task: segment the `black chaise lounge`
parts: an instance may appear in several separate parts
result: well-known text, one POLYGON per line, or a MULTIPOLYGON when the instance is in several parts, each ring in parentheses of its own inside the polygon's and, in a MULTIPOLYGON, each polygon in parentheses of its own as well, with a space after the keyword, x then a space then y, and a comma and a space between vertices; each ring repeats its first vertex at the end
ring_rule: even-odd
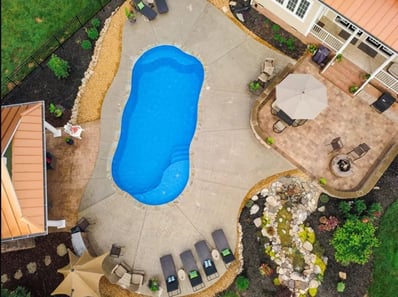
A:
POLYGON ((205 287, 205 284, 204 284, 200 273, 194 257, 191 251, 192 250, 187 250, 180 254, 180 257, 183 264, 184 269, 188 275, 188 278, 191 284, 193 291, 195 292, 205 287))
POLYGON ((211 253, 209 248, 207 244, 204 240, 202 240, 195 243, 195 248, 199 258, 202 264, 203 269, 206 275, 207 280, 212 280, 218 277, 219 275, 215 265, 211 257, 211 253))
POLYGON ((212 236, 215 243, 216 247, 220 253, 225 265, 228 267, 235 259, 235 257, 229 245, 226 237, 222 229, 219 229, 212 232, 212 236))
POLYGON ((155 2, 157 9, 160 14, 167 13, 168 11, 168 6, 166 0, 155 0, 155 2))
POLYGON ((173 258, 171 254, 167 254, 169 255, 162 256, 160 259, 161 266, 164 277, 166 284, 167 292, 169 297, 177 295, 181 293, 181 289, 179 287, 179 283, 177 277, 177 275, 173 258))
POLYGON ((133 5, 136 9, 138 11, 143 15, 149 20, 154 20, 157 15, 156 11, 154 10, 146 4, 141 0, 132 0, 132 3, 133 5))

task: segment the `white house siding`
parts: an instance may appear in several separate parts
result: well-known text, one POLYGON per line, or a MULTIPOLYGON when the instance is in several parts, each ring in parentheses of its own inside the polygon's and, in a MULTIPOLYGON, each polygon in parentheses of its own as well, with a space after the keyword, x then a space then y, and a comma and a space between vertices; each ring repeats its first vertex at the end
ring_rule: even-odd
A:
POLYGON ((277 16, 282 19, 297 31, 306 36, 310 31, 313 23, 315 23, 320 14, 322 9, 322 5, 316 0, 309 0, 311 3, 306 14, 303 19, 300 18, 288 10, 275 0, 258 0, 253 2, 262 6, 277 16))

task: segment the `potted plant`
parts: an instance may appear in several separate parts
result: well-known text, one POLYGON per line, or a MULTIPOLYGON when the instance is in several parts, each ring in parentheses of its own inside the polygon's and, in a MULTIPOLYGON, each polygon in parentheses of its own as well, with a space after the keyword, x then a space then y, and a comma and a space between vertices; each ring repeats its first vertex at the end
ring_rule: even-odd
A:
POLYGON ((69 137, 66 137, 65 140, 66 143, 70 145, 73 145, 74 143, 73 139, 69 137))
POLYGON ((307 47, 307 51, 312 55, 314 55, 316 51, 318 48, 318 46, 314 44, 308 44, 307 47))
POLYGON ((341 53, 339 53, 336 57, 336 61, 339 62, 341 62, 343 57, 341 53))
POLYGON ((266 142, 268 145, 272 145, 274 142, 274 138, 272 137, 268 137, 266 138, 266 142))
POLYGON ((370 78, 370 74, 368 73, 363 73, 361 74, 361 78, 364 82, 365 81, 370 78))
POLYGON ((349 92, 353 94, 359 89, 359 87, 355 85, 353 85, 349 87, 349 92))
POLYGON ((159 291, 160 287, 159 280, 156 278, 151 278, 148 283, 148 285, 149 289, 153 292, 155 292, 159 291))
POLYGON ((54 103, 50 103, 49 108, 49 110, 50 114, 51 114, 58 118, 62 116, 64 111, 64 108, 60 105, 55 105, 54 103))
POLYGON ((250 82, 248 86, 249 86, 249 88, 250 92, 251 92, 256 95, 259 95, 263 89, 263 88, 259 81, 257 80, 250 82))
POLYGON ((129 8, 125 7, 125 12, 126 16, 131 23, 135 23, 136 21, 136 16, 133 10, 131 9, 127 9, 129 8))

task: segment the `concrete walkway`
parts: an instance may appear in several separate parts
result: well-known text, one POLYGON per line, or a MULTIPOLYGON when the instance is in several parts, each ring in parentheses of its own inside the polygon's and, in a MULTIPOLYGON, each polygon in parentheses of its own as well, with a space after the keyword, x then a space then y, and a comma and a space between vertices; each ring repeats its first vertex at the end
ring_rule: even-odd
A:
MULTIPOLYGON (((99 153, 94 171, 81 202, 79 214, 97 222, 89 228, 89 240, 98 255, 109 250, 113 242, 127 247, 122 259, 135 268, 145 270, 147 280, 155 275, 164 283, 159 260, 162 255, 169 253, 173 255, 177 270, 183 266, 178 255, 186 249, 192 249, 195 256, 194 243, 204 238, 213 249, 214 245, 210 232, 218 228, 223 228, 231 245, 235 250, 237 242, 237 221, 242 200, 250 189, 260 180, 274 174, 293 169, 293 165, 273 150, 263 147, 255 137, 249 125, 250 111, 255 98, 248 92, 247 83, 259 75, 261 62, 267 57, 274 57, 276 66, 275 73, 294 61, 262 45, 247 35, 220 11, 206 1, 200 0, 182 1, 168 0, 169 12, 148 23, 140 14, 135 24, 126 22, 123 34, 122 57, 119 70, 105 98, 102 110, 99 153), (172 44, 197 57, 205 66, 205 80, 200 97, 197 129, 190 149, 191 173, 188 185, 180 196, 170 204, 156 207, 143 205, 119 189, 113 182, 111 174, 111 163, 118 139, 123 108, 130 93, 131 71, 135 62, 146 49, 162 44, 172 44)), ((187 279, 181 283, 182 295, 193 293, 187 279)), ((215 262, 221 273, 226 270, 221 262, 215 262)), ((204 280, 207 286, 211 284, 204 280)))

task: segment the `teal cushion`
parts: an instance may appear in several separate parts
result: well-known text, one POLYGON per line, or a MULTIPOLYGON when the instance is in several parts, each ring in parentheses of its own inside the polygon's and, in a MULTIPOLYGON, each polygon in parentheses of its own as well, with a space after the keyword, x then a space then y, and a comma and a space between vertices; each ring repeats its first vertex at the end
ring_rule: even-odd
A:
POLYGON ((196 270, 192 270, 194 271, 189 272, 189 278, 192 279, 198 276, 198 272, 196 270))
POLYGON ((145 7, 145 4, 143 2, 139 2, 137 5, 138 9, 141 10, 145 7))
POLYGON ((231 251, 227 248, 221 251, 221 252, 224 257, 230 255, 231 253, 231 251))

